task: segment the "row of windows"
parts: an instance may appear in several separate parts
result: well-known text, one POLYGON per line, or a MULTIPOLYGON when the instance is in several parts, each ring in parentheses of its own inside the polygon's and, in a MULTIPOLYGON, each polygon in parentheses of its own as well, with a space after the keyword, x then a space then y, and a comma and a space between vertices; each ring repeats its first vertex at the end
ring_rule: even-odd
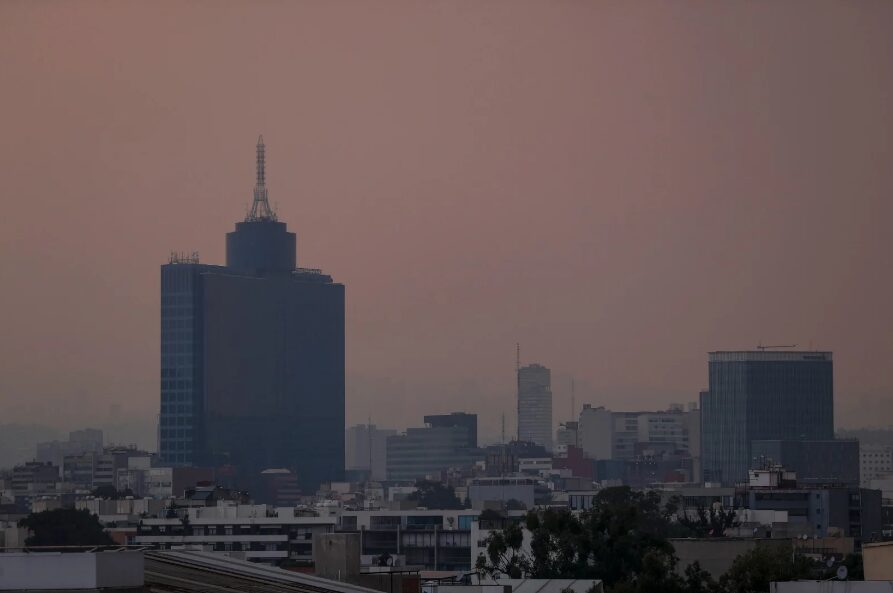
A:
POLYGON ((168 307, 180 304, 192 304, 193 293, 189 292, 176 294, 166 294, 161 296, 161 303, 162 307, 168 307))
POLYGON ((192 388, 192 381, 188 380, 180 380, 172 381, 161 380, 161 390, 169 390, 180 389, 180 390, 192 388))
POLYGON ((169 463, 190 463, 192 459, 191 452, 187 453, 166 453, 162 452, 162 458, 164 462, 169 463))
POLYGON ((180 368, 171 368, 161 367, 161 378, 163 379, 167 378, 184 377, 191 377, 193 373, 188 372, 184 369, 180 368))
POLYGON ((191 416, 192 409, 191 405, 167 405, 162 404, 161 409, 161 415, 160 423, 162 426, 169 425, 175 425, 190 424, 191 422, 187 421, 182 417, 178 417, 164 416, 167 414, 180 414, 186 416, 191 416))
POLYGON ((162 403, 187 402, 192 401, 192 391, 187 391, 175 392, 168 391, 161 394, 161 399, 162 403))
POLYGON ((167 451, 178 451, 191 453, 192 449, 190 441, 162 441, 160 442, 162 452, 167 451))
POLYGON ((193 325, 188 319, 171 317, 167 317, 162 320, 161 327, 162 331, 169 331, 181 329, 186 330, 191 330, 193 325))
POLYGON ((192 352, 194 346, 194 342, 189 342, 169 343, 165 342, 161 344, 161 354, 173 354, 188 353, 192 352))
POLYGON ((163 356, 161 361, 162 367, 179 367, 181 372, 184 367, 191 367, 193 362, 193 357, 189 355, 185 356, 163 356))
POLYGON ((175 318, 192 319, 193 309, 190 305, 185 307, 176 307, 162 308, 161 315, 162 320, 175 318))
POLYGON ((160 429, 160 435, 162 439, 166 439, 173 440, 177 439, 184 440, 188 440, 192 438, 191 434, 192 432, 191 428, 185 429, 160 429))
MULTIPOLYGON (((162 331, 162 340, 166 342, 179 341, 187 341, 192 340, 193 334, 191 327, 184 329, 170 329, 162 331)), ((182 322, 182 320, 173 320, 178 322, 182 322)))

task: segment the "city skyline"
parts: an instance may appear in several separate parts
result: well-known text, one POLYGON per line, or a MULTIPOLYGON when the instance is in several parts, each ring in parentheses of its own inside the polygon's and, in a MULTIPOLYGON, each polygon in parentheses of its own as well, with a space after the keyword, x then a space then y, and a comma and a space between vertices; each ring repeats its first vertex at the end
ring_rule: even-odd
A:
POLYGON ((0 267, 4 336, 0 343, 0 398, 5 422, 36 422, 70 429, 142 417, 152 435, 158 395, 158 264, 173 250, 199 250, 202 262, 223 261, 222 236, 247 209, 253 170, 245 148, 262 131, 269 145, 274 205, 300 236, 301 261, 318 262, 347 286, 347 425, 417 426, 424 415, 462 410, 479 414, 481 435, 498 437, 502 413, 514 432, 514 344, 521 341, 524 360, 553 368, 554 424, 570 418, 570 379, 575 379, 576 402, 617 409, 664 409, 672 402, 692 402, 708 382, 703 362, 708 351, 791 343, 834 352, 837 426, 890 425, 893 382, 884 362, 893 355, 892 282, 885 272, 893 241, 885 226, 893 214, 891 152, 893 77, 882 64, 893 43, 884 24, 893 14, 891 5, 838 6, 805 14, 789 6, 649 7, 634 6, 423 8, 395 4, 349 17, 334 5, 272 6, 249 17, 257 27, 241 28, 245 13, 234 5, 207 21, 195 5, 160 14, 135 7, 70 4, 45 13, 30 3, 6 3, 0 10, 0 50, 13 57, 0 76, 4 89, 0 179, 7 215, 0 220, 0 267), (433 32, 428 43, 417 43, 421 30, 433 32))

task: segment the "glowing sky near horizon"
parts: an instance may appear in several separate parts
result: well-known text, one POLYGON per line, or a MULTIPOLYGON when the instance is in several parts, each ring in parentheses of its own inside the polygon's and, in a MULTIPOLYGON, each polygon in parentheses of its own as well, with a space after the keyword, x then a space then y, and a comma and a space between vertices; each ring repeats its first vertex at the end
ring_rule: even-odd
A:
POLYGON ((514 352, 553 368, 556 422, 570 415, 570 377, 576 380, 576 400, 617 409, 656 408, 694 399, 706 382, 706 351, 778 343, 834 350, 838 423, 845 425, 893 425, 893 280, 890 273, 893 249, 893 2, 690 2, 43 2, 8 0, 0 5, 0 421, 34 421, 70 429, 97 422, 116 403, 124 416, 142 418, 151 432, 158 406, 159 266, 172 250, 199 251, 204 262, 224 263, 224 236, 244 215, 254 183, 254 142, 264 133, 270 200, 298 237, 299 265, 322 268, 347 286, 348 421, 400 427, 418 424, 425 413, 477 411, 483 435, 497 435, 502 412, 514 430, 514 352))

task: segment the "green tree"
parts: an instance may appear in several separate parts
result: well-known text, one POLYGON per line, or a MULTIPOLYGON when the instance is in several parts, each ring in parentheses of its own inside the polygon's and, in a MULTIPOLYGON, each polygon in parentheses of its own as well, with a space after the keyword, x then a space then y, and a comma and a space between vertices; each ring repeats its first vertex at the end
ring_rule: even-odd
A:
POLYGON ((815 562, 801 555, 793 553, 787 546, 758 546, 738 556, 729 569, 720 579, 719 584, 726 593, 750 593, 769 590, 769 583, 802 579, 815 579, 821 574, 821 568, 815 562))
POLYGON ((19 521, 19 526, 28 528, 33 534, 25 540, 27 546, 78 546, 111 545, 115 543, 103 528, 97 517, 85 509, 79 510, 66 508, 45 511, 38 513, 33 513, 19 521))
POLYGON ((678 518, 678 523, 688 531, 689 537, 707 538, 714 537, 724 537, 726 529, 737 527, 740 523, 734 510, 710 507, 709 509, 699 506, 696 510, 696 516, 693 518, 683 512, 678 518))
POLYGON ((710 573, 701 568, 699 562, 695 561, 694 563, 688 565, 684 570, 685 588, 686 593, 722 593, 719 585, 713 578, 710 573))
POLYGON ((672 555, 668 556, 658 550, 649 550, 642 559, 641 570, 631 579, 620 582, 609 588, 610 593, 687 593, 685 581, 675 573, 676 559, 672 555))
POLYGON ((518 525, 511 524, 489 535, 487 553, 478 559, 478 570, 495 574, 515 574, 537 578, 584 578, 601 579, 608 588, 636 591, 649 587, 667 586, 666 591, 673 591, 684 586, 682 579, 675 574, 676 558, 673 549, 667 538, 669 521, 658 494, 637 492, 627 487, 605 488, 595 496, 591 509, 579 515, 563 510, 549 509, 530 511, 525 518, 525 525, 530 534, 530 552, 526 555, 522 549, 523 531, 518 525))
POLYGON ((532 557, 530 565, 530 576, 534 578, 570 578, 585 577, 589 571, 587 552, 589 548, 583 525, 577 517, 567 510, 547 509, 528 513, 525 525, 531 534, 531 546, 532 557))
POLYGON ((655 563, 659 561, 666 565, 675 566, 675 552, 668 539, 669 521, 660 503, 660 497, 657 493, 633 491, 628 487, 623 486, 603 489, 595 497, 592 509, 582 516, 589 547, 586 553, 593 569, 593 577, 602 579, 608 588, 625 581, 635 581, 643 571, 646 554, 651 553, 649 562, 655 563))
POLYGON ((514 579, 521 578, 530 573, 530 558, 522 552, 523 542, 523 529, 517 522, 507 522, 503 528, 490 534, 487 539, 486 554, 481 554, 476 561, 475 569, 478 573, 497 578, 504 575, 514 579))

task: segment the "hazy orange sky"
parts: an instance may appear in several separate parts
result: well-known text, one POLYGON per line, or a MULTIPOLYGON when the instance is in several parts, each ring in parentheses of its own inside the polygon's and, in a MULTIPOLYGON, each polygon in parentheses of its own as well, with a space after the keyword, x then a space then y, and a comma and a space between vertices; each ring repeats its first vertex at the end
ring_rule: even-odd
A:
POLYGON ((570 414, 570 376, 576 379, 577 400, 616 409, 663 408, 672 401, 691 401, 706 383, 706 351, 792 343, 834 351, 838 426, 893 424, 893 279, 891 273, 893 193, 893 1, 594 2, 441 1, 437 2, 105 2, 6 0, 0 4, 0 421, 35 421, 66 429, 105 423, 115 402, 121 419, 141 418, 138 439, 151 440, 158 406, 159 268, 171 250, 199 251, 204 262, 223 263, 225 234, 243 217, 253 188, 255 139, 266 137, 271 201, 298 236, 300 266, 321 267, 347 286, 348 420, 402 427, 419 423, 425 412, 478 411, 484 438, 497 435, 501 412, 514 430, 514 344, 520 340, 523 360, 553 367, 556 423, 570 414))

